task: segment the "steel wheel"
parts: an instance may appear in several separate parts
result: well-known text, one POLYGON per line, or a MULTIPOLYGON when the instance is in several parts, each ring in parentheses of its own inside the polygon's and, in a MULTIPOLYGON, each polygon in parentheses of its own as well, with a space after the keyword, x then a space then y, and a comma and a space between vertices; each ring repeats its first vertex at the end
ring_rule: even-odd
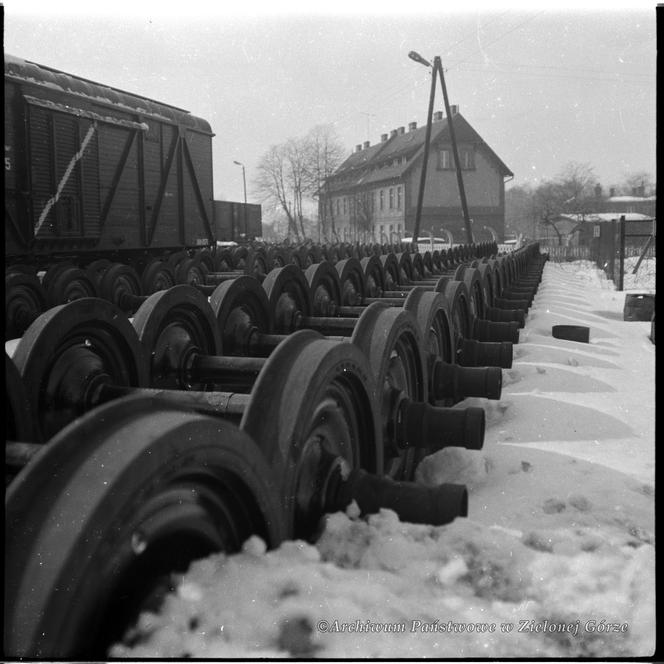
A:
POLYGON ((31 442, 37 442, 33 416, 20 374, 14 362, 6 353, 6 408, 5 413, 6 441, 31 442))
POLYGON ((297 329, 300 316, 310 316, 312 307, 309 285, 301 270, 294 265, 290 265, 272 270, 263 281, 262 286, 267 293, 272 326, 275 332, 287 334, 297 329))
POLYGON ((115 401, 88 414, 55 437, 17 477, 7 492, 6 522, 9 533, 5 562, 5 653, 15 657, 104 659, 109 646, 135 621, 140 610, 156 609, 175 572, 184 572, 193 560, 219 550, 234 552, 254 533, 274 547, 283 539, 283 525, 271 472, 253 441, 234 426, 214 418, 176 410, 140 396, 115 401))
POLYGON ((6 318, 5 339, 13 339, 21 336, 29 326, 46 308, 46 294, 37 276, 19 272, 9 272, 5 278, 5 314, 6 318))
POLYGON ((307 538, 312 536, 323 513, 323 499, 329 475, 340 459, 351 468, 359 467, 371 472, 381 471, 383 465, 381 429, 374 394, 373 377, 364 354, 352 344, 329 341, 314 331, 302 330, 291 335, 281 343, 266 362, 253 388, 251 401, 242 418, 241 426, 261 448, 280 479, 280 488, 290 536, 307 538))
POLYGON ((147 264, 142 273, 141 278, 141 284, 142 292, 149 295, 150 294, 173 287, 176 284, 174 271, 170 265, 159 259, 153 259, 147 264))
POLYGON ((189 374, 190 362, 195 355, 220 355, 222 351, 220 335, 215 316, 206 298, 194 287, 186 285, 178 285, 168 290, 158 292, 148 297, 138 310, 133 319, 133 324, 149 364, 149 385, 154 388, 167 389, 193 389, 202 390, 213 385, 202 385, 192 381, 189 374))
POLYGON ((314 316, 334 316, 338 307, 341 303, 341 285, 338 272, 329 262, 323 262, 309 266, 305 271, 305 277, 309 283, 312 305, 312 311, 314 316))
POLYGON ((422 451, 411 449, 401 450, 396 443, 391 429, 394 410, 394 393, 401 393, 416 402, 426 402, 428 395, 426 372, 422 350, 422 337, 417 322, 411 313, 401 308, 387 306, 381 303, 372 303, 359 319, 351 338, 352 343, 360 348, 368 358, 375 381, 377 392, 376 398, 381 407, 381 419, 385 444, 385 464, 383 472, 398 480, 412 480, 416 464, 423 455, 422 451))
POLYGON ((221 346, 225 355, 238 356, 249 356, 253 334, 260 333, 269 334, 271 330, 271 325, 267 295, 256 279, 248 276, 242 276, 235 279, 222 282, 215 290, 210 298, 210 305, 214 314, 221 337, 221 346))
POLYGON ((46 287, 47 299, 52 307, 82 298, 95 297, 97 293, 96 288, 94 284, 83 270, 74 266, 63 267, 63 268, 57 271, 49 281, 46 287))
POLYGON ((374 255, 361 259, 360 262, 365 276, 366 292, 367 297, 381 297, 385 287, 385 278, 382 264, 378 256, 374 255))
POLYGON ((131 298, 125 296, 141 296, 141 281, 137 273, 132 267, 119 263, 114 263, 104 272, 99 285, 99 294, 102 298, 111 302, 129 314, 134 313, 136 306, 131 298))
POLYGON ((47 440, 71 421, 96 405, 99 389, 106 384, 141 387, 146 385, 146 364, 138 338, 126 316, 110 302, 96 298, 86 298, 52 308, 40 316, 28 329, 17 346, 13 358, 22 378, 30 405, 37 418, 36 424, 43 440, 47 440))
POLYGON ((350 258, 339 261, 335 266, 338 273, 341 290, 341 304, 348 306, 355 306, 363 303, 366 296, 366 285, 364 275, 364 271, 360 262, 357 258, 350 258))

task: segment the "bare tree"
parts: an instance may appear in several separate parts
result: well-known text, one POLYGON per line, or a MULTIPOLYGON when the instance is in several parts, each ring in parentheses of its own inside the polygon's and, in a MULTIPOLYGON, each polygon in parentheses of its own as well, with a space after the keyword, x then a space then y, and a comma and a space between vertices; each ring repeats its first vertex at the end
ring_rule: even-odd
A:
POLYGON ((305 202, 316 200, 328 178, 340 163, 343 150, 331 127, 319 126, 311 130, 306 136, 299 138, 292 138, 280 145, 272 146, 260 161, 257 169, 258 173, 254 183, 257 194, 261 197, 263 202, 279 209, 288 221, 288 237, 298 241, 306 239, 306 227, 311 228, 305 213, 305 202))
POLYGON ((651 174, 645 171, 638 171, 626 175, 623 184, 618 187, 619 191, 625 195, 633 195, 636 191, 639 196, 651 196, 655 194, 656 188, 656 184, 651 174))
POLYGON ((326 195, 328 187, 329 178, 343 161, 345 151, 332 125, 318 125, 311 129, 305 138, 305 142, 307 150, 307 181, 306 192, 314 200, 318 200, 319 233, 326 237, 331 237, 337 235, 334 223, 334 210, 332 206, 331 197, 326 195))

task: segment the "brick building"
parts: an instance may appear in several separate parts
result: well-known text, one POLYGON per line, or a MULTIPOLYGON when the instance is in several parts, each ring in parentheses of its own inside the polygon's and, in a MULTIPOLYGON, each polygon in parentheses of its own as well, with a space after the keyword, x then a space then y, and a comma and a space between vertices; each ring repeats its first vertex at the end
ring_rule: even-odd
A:
MULTIPOLYGON (((413 234, 427 126, 419 127, 413 121, 407 128, 401 127, 381 136, 381 142, 372 146, 368 141, 356 146, 355 150, 326 182, 320 192, 319 214, 324 232, 330 239, 387 242, 413 234)), ((504 184, 513 174, 453 105, 453 121, 468 207, 475 241, 502 240, 504 236, 505 210, 504 184)), ((452 235, 454 242, 465 242, 465 234, 463 216, 458 189, 448 122, 441 112, 435 112, 433 120, 420 232, 445 237, 445 230, 452 235)))

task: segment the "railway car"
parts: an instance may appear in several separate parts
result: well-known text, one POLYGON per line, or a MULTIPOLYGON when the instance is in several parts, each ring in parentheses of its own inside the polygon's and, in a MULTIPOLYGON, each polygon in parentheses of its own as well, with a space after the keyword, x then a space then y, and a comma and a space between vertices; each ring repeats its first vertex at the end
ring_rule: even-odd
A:
POLYGON ((151 257, 166 252, 214 245, 212 145, 213 132, 207 122, 182 109, 14 57, 5 55, 5 186, 6 208, 5 236, 7 264, 27 261, 41 268, 58 256, 75 256, 90 260, 111 255, 140 269, 151 257))
POLYGON ((237 242, 252 241, 262 236, 262 221, 261 206, 257 204, 246 204, 230 201, 214 201, 214 216, 216 236, 218 241, 233 241, 237 242))

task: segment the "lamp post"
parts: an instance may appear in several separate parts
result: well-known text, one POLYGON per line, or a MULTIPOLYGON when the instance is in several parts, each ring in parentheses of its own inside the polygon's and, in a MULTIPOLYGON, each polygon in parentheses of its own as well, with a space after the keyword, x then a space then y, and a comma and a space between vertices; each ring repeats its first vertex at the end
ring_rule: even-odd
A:
POLYGON ((243 184, 244 200, 243 217, 244 225, 244 232, 243 234, 245 241, 247 236, 247 204, 246 181, 245 168, 244 164, 238 161, 234 160, 233 163, 241 167, 242 169, 243 184))

